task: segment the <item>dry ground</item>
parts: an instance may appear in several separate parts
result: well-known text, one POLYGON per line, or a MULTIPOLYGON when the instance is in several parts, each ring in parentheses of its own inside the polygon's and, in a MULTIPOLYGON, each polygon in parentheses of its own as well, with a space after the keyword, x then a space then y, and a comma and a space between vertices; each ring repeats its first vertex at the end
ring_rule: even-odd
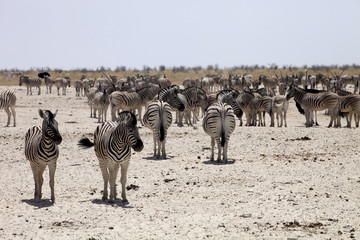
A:
MULTIPOLYGON (((182 128, 172 125, 169 130, 167 145, 168 160, 158 160, 153 157, 153 145, 151 132, 143 127, 139 130, 145 145, 143 151, 132 155, 127 184, 139 186, 137 190, 132 189, 127 192, 130 203, 125 205, 119 199, 114 205, 101 201, 103 182, 93 149, 83 150, 78 148, 77 141, 84 136, 91 136, 97 125, 96 120, 89 117, 90 113, 85 97, 75 98, 74 88, 69 88, 67 96, 47 95, 43 86, 41 95, 26 96, 26 88, 17 86, 0 88, 13 90, 17 96, 17 127, 5 127, 6 113, 0 110, 0 214, 0 239, 214 239, 337 239, 360 238, 360 200, 359 129, 326 129, 329 119, 327 115, 319 114, 320 127, 308 128, 303 127, 304 117, 297 112, 293 102, 289 103, 288 128, 252 127, 237 127, 231 137, 227 156, 232 160, 227 164, 209 163, 210 149, 210 138, 203 132, 200 121, 194 128, 186 126, 182 128), (44 173, 43 200, 39 205, 32 201, 34 186, 30 165, 24 156, 24 137, 28 128, 34 125, 41 125, 41 119, 38 115, 38 108, 59 110, 57 118, 63 139, 55 179, 56 204, 51 206, 48 171, 44 173)), ((120 180, 117 188, 120 192, 120 180)))

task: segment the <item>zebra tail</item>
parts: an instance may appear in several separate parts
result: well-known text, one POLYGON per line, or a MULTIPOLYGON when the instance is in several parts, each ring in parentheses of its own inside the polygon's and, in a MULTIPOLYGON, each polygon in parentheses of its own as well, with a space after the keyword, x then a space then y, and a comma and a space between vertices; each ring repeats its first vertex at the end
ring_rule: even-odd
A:
POLYGON ((94 143, 92 142, 87 138, 83 138, 80 140, 79 141, 77 145, 82 148, 85 149, 90 148, 94 146, 94 143))
POLYGON ((165 133, 164 124, 162 121, 160 124, 160 140, 161 142, 164 141, 165 137, 165 133))
POLYGON ((226 139, 225 134, 224 128, 223 130, 222 128, 221 135, 221 147, 224 147, 226 139))

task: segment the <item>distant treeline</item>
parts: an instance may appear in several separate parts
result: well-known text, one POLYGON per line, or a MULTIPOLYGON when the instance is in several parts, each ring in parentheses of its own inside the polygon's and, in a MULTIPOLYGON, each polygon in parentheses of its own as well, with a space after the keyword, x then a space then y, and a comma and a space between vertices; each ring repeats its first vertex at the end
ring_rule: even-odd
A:
POLYGON ((185 78, 196 79, 196 78, 200 79, 208 75, 221 75, 224 77, 236 74, 240 75, 249 74, 253 75, 254 79, 258 79, 260 75, 274 75, 280 78, 308 70, 309 74, 316 74, 321 73, 326 76, 331 77, 335 74, 352 75, 358 76, 360 73, 360 65, 355 64, 349 65, 304 65, 300 67, 291 65, 278 66, 276 63, 266 65, 240 65, 227 68, 220 68, 218 64, 212 65, 208 65, 207 67, 197 66, 190 67, 184 66, 178 66, 168 67, 164 65, 161 65, 157 67, 150 67, 144 65, 142 69, 133 68, 129 68, 125 66, 119 66, 112 69, 111 68, 102 66, 95 69, 87 68, 78 68, 70 70, 66 70, 55 68, 44 67, 38 68, 31 68, 27 70, 16 69, 18 68, 0 70, 0 86, 18 85, 20 75, 26 75, 30 77, 37 77, 39 72, 49 72, 53 78, 62 77, 68 77, 72 80, 79 80, 83 75, 94 79, 111 75, 120 78, 125 78, 128 76, 134 76, 138 74, 142 75, 146 74, 151 75, 159 75, 166 74, 173 84, 181 85, 185 78))
POLYGON ((273 63, 266 65, 268 66, 255 64, 256 65, 237 65, 232 67, 228 67, 220 68, 218 64, 213 65, 209 65, 205 67, 201 66, 195 66, 191 67, 185 66, 172 66, 172 67, 161 65, 158 67, 152 67, 145 65, 140 69, 136 68, 132 68, 124 66, 118 66, 114 68, 107 67, 101 66, 95 69, 87 68, 77 68, 70 70, 65 70, 57 68, 42 67, 40 68, 31 68, 26 70, 14 68, 15 69, 4 69, 0 70, 0 72, 40 72, 45 71, 59 73, 72 71, 85 73, 92 72, 141 72, 158 71, 162 72, 166 71, 179 72, 187 72, 192 71, 196 72, 205 71, 222 71, 226 70, 229 71, 242 70, 246 71, 263 70, 269 69, 270 70, 276 70, 280 69, 292 71, 296 71, 300 69, 305 69, 312 70, 316 72, 323 71, 328 71, 332 69, 339 69, 344 70, 351 68, 356 69, 360 69, 360 65, 354 63, 350 65, 351 64, 339 65, 335 64, 331 65, 309 65, 305 64, 302 66, 286 65, 280 66, 275 63, 273 63))

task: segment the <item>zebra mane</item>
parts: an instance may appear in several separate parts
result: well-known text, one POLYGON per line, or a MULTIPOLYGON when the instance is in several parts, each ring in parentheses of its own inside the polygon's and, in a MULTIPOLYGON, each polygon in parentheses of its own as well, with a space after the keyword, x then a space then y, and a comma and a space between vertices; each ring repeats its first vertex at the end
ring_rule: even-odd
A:
POLYGON ((300 104, 296 101, 295 100, 296 106, 300 114, 304 115, 305 113, 304 109, 302 108, 300 104))
POLYGON ((137 125, 137 119, 135 114, 129 111, 123 111, 119 113, 118 118, 118 122, 121 122, 127 119, 127 118, 130 114, 131 119, 131 123, 134 125, 137 125))

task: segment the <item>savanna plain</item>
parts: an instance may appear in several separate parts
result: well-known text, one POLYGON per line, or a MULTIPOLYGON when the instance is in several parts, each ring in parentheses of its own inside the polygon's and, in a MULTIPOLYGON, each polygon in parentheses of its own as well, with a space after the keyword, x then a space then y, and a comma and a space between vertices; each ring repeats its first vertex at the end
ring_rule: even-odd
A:
MULTIPOLYGON (((101 172, 93 149, 80 149, 76 143, 83 137, 93 138, 93 133, 98 124, 96 119, 90 117, 90 110, 85 97, 75 97, 74 87, 67 88, 67 96, 58 96, 55 92, 47 94, 43 85, 41 95, 27 96, 25 86, 2 86, 1 90, 10 89, 17 95, 17 127, 5 127, 7 118, 4 111, 0 110, 0 239, 339 239, 360 238, 360 167, 359 160, 360 130, 356 128, 326 128, 330 117, 321 112, 317 114, 320 125, 309 129, 304 127, 305 117, 298 113, 293 100, 290 101, 287 120, 288 127, 269 127, 269 116, 266 127, 239 127, 239 120, 230 140, 228 150, 229 163, 210 162, 210 138, 202 129, 201 120, 193 126, 178 127, 174 124, 169 128, 166 146, 168 159, 158 160, 153 155, 152 131, 140 125, 139 131, 145 147, 141 152, 132 153, 127 180, 129 203, 125 204, 119 199, 113 203, 101 201, 103 184, 101 172), (30 166, 24 155, 25 132, 32 126, 42 126, 38 109, 58 110, 57 119, 63 140, 59 146, 60 152, 55 175, 55 204, 51 204, 48 170, 44 172, 43 199, 41 203, 33 202, 34 182, 30 166)), ((120 176, 117 177, 117 190, 121 191, 120 176)))

